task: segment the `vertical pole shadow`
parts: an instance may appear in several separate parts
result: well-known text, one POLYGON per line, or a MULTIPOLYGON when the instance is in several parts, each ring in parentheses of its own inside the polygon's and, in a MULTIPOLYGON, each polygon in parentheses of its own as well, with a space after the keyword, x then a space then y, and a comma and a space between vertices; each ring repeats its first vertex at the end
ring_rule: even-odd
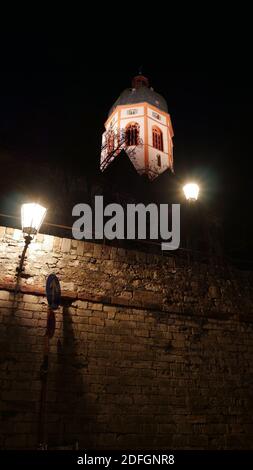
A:
MULTIPOLYGON (((84 347, 82 343, 82 349, 78 352, 78 340, 75 336, 70 308, 72 300, 63 299, 62 339, 58 339, 57 346, 57 357, 56 370, 50 372, 55 380, 55 389, 56 391, 55 402, 49 403, 47 408, 55 415, 56 419, 51 432, 49 424, 48 427, 48 437, 49 447, 62 447, 71 445, 75 446, 75 443, 85 442, 86 445, 91 445, 91 442, 87 443, 89 436, 89 424, 85 415, 85 410, 87 409, 86 396, 86 392, 84 383, 85 377, 85 371, 88 365, 86 356, 82 354, 84 347)), ((50 387, 50 378, 49 380, 49 389, 50 387)))

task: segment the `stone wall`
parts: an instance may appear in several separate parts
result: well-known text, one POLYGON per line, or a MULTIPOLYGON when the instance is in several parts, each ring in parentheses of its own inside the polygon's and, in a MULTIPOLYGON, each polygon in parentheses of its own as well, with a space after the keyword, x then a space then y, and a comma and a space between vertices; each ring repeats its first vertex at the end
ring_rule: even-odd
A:
POLYGON ((56 312, 56 329, 50 345, 45 432, 48 446, 52 448, 78 441, 81 448, 124 448, 218 449, 253 448, 253 389, 253 341, 252 320, 253 308, 252 273, 236 271, 227 266, 221 267, 198 263, 175 256, 155 255, 39 234, 29 247, 24 274, 19 285, 15 286, 15 271, 23 246, 23 239, 20 230, 0 227, 0 365, 1 369, 0 448, 36 448, 38 444, 37 433, 41 387, 40 372, 45 344, 45 334, 48 310, 45 295, 45 279, 52 271, 59 276, 62 289, 62 304, 56 312))

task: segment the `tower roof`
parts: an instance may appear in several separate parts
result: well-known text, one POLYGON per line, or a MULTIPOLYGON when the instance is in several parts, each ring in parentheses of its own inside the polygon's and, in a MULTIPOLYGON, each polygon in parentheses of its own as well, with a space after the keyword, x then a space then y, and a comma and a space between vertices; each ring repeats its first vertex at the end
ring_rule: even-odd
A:
POLYGON ((158 93, 149 87, 149 83, 147 78, 140 74, 133 78, 132 84, 132 88, 128 88, 123 91, 113 105, 109 111, 108 116, 110 116, 116 107, 120 105, 135 104, 143 102, 146 102, 156 107, 162 111, 168 112, 168 108, 166 100, 158 93))

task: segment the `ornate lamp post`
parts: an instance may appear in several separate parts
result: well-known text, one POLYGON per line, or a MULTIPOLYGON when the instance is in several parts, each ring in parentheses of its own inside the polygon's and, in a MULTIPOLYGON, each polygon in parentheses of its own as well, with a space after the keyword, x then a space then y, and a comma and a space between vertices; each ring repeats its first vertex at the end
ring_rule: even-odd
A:
POLYGON ((185 223, 186 243, 188 262, 190 264, 190 257, 194 255, 193 250, 198 248, 198 231, 196 226, 198 225, 198 219, 196 211, 198 208, 195 204, 198 198, 199 194, 199 186, 193 182, 189 182, 183 186, 183 190, 186 202, 185 211, 185 223))
POLYGON ((22 205, 21 210, 21 219, 22 229, 25 241, 25 245, 21 256, 20 257, 20 261, 19 265, 16 270, 17 272, 17 276, 19 277, 24 269, 23 266, 27 249, 31 241, 35 237, 39 230, 42 224, 46 214, 47 209, 39 204, 35 203, 27 203, 22 205))

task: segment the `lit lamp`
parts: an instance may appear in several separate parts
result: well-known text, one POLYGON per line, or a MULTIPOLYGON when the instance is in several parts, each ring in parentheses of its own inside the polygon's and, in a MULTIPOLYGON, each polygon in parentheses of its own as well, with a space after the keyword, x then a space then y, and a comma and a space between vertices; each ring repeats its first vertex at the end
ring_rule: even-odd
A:
POLYGON ((21 216, 22 230, 26 237, 27 235, 31 239, 37 234, 41 226, 43 221, 46 214, 47 209, 40 205, 36 203, 27 203, 22 205, 21 210, 21 216))
POLYGON ((199 186, 195 183, 188 183, 183 186, 183 191, 186 199, 188 203, 187 205, 188 207, 185 213, 185 217, 187 229, 186 242, 188 261, 190 264, 190 255, 192 252, 192 250, 196 248, 196 231, 197 215, 195 210, 193 210, 193 206, 196 209, 198 205, 196 206, 195 204, 198 198, 199 192, 199 186), (192 207, 189 207, 188 204, 193 205, 192 207))
POLYGON ((185 197, 189 202, 195 201, 198 199, 199 191, 199 186, 195 183, 186 183, 188 184, 184 185, 183 189, 185 197))
POLYGON ((22 255, 21 254, 19 266, 16 269, 18 277, 24 269, 23 266, 24 261, 26 252, 29 245, 31 241, 38 232, 42 224, 46 214, 47 209, 40 205, 36 203, 27 203, 22 205, 21 210, 21 220, 23 235, 24 233, 25 244, 22 255))

